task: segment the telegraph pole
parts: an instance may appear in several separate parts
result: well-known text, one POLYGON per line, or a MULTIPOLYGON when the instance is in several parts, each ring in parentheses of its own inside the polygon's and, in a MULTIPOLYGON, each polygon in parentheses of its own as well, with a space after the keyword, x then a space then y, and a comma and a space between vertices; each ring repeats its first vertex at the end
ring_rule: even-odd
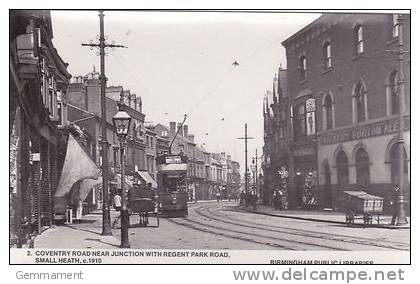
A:
POLYGON ((245 140, 245 193, 248 194, 248 169, 247 148, 247 144, 249 139, 254 139, 254 137, 249 137, 247 133, 247 123, 245 123, 245 135, 246 136, 237 138, 237 139, 241 139, 245 140))
POLYGON ((397 226, 405 225, 408 223, 404 206, 405 205, 404 194, 404 163, 405 165, 404 156, 404 118, 403 114, 404 108, 405 88, 404 65, 404 61, 403 38, 402 29, 403 21, 401 13, 398 17, 398 51, 399 73, 399 78, 398 82, 399 88, 399 110, 398 117, 399 125, 398 129, 399 159, 399 187, 400 189, 398 199, 398 203, 397 226))
POLYGON ((256 190, 259 198, 260 196, 261 198, 261 194, 258 181, 258 160, 262 159, 258 157, 258 149, 256 149, 255 152, 255 158, 254 156, 255 162, 255 182, 256 190))
POLYGON ((105 42, 104 29, 104 15, 102 10, 99 11, 100 27, 100 34, 98 43, 94 43, 92 42, 88 44, 82 43, 82 46, 89 46, 92 50, 94 47, 99 49, 101 75, 100 73, 101 91, 101 120, 102 136, 101 140, 102 156, 102 183, 103 195, 102 218, 102 235, 112 235, 111 225, 110 218, 110 211, 108 199, 109 199, 108 188, 108 149, 109 145, 107 140, 106 103, 106 83, 107 79, 105 75, 105 48, 126 48, 126 46, 119 45, 113 44, 108 44, 105 42))

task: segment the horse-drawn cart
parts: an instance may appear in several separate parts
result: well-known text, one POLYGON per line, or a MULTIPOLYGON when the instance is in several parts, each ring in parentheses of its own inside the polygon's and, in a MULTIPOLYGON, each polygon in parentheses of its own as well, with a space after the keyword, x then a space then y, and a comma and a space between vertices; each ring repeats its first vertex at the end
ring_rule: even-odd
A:
POLYGON ((152 190, 142 189, 134 187, 134 188, 130 190, 129 195, 129 204, 130 214, 139 214, 139 225, 145 227, 149 225, 149 217, 153 215, 156 219, 156 227, 159 227, 159 208, 157 200, 154 195, 154 193, 152 190))
POLYGON ((355 224, 355 220, 362 219, 365 225, 373 224, 374 217, 378 225, 380 222, 380 215, 382 215, 383 209, 383 198, 369 194, 363 191, 344 191, 344 205, 346 212, 346 223, 350 225, 351 224, 355 224))

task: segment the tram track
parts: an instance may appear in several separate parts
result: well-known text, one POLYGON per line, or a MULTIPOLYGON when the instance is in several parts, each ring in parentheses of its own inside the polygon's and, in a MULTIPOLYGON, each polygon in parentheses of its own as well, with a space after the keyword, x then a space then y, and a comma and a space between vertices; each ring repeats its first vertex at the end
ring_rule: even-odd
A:
MULTIPOLYGON (((378 240, 368 238, 360 237, 356 239, 352 236, 339 234, 335 234, 332 238, 330 234, 313 231, 279 226, 265 225, 258 223, 230 217, 225 214, 221 215, 218 212, 210 211, 209 206, 198 206, 194 208, 196 213, 201 216, 210 219, 228 224, 253 229, 263 230, 271 232, 292 235, 298 237, 313 238, 315 239, 342 243, 355 244, 361 246, 377 247, 382 249, 403 250, 409 250, 409 249, 398 247, 398 245, 402 246, 406 246, 406 244, 397 242, 387 241, 379 241, 383 243, 379 245, 378 240)), ((338 250, 343 250, 342 248, 330 246, 328 247, 338 250)))
MULTIPOLYGON (((221 236, 229 238, 248 242, 253 243, 270 246, 270 247, 281 248, 287 250, 296 250, 296 249, 289 247, 284 246, 277 244, 267 242, 259 241, 241 236, 235 236, 223 233, 217 232, 215 232, 211 230, 206 228, 202 228, 195 226, 191 224, 192 223, 188 224, 171 219, 168 219, 168 221, 180 226, 187 227, 187 228, 203 232, 212 234, 214 235, 221 236)), ((184 220, 188 220, 188 218, 183 218, 184 220)))
MULTIPOLYGON (((350 250, 339 247, 329 245, 317 244, 304 241, 300 241, 295 239, 275 237, 257 233, 253 232, 248 232, 232 228, 232 226, 229 228, 212 224, 205 223, 191 219, 191 217, 181 219, 184 221, 180 221, 172 219, 168 219, 169 221, 182 226, 201 231, 230 238, 238 239, 260 244, 271 246, 271 247, 282 248, 286 250, 337 250, 348 251, 350 250), (270 241, 262 241, 257 239, 264 239, 270 241), (233 234, 240 234, 240 236, 236 235, 231 235, 233 234), (309 249, 305 249, 301 247, 311 248, 309 249), (230 232, 231 234, 226 233, 226 232, 230 232), (208 229, 212 228, 213 230, 208 229), (224 232, 217 232, 222 231, 224 232), (251 236, 252 238, 248 237, 251 236)), ((256 230, 261 230, 261 228, 250 228, 256 230)), ((237 226, 244 227, 239 225, 237 226)))

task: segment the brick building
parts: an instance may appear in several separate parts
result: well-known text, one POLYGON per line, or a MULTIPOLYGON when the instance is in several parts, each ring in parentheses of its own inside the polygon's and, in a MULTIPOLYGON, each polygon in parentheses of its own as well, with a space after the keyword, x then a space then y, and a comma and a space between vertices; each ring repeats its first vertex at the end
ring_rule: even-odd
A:
MULTIPOLYGON (((154 133, 154 126, 146 126, 145 132, 146 140, 146 148, 145 155, 146 153, 145 162, 145 168, 152 177, 156 180, 156 166, 157 144, 157 135, 155 131, 154 133)), ((164 141, 159 141, 162 142, 164 141)))
POLYGON ((27 246, 34 235, 41 233, 46 226, 50 226, 53 222, 53 199, 61 169, 57 162, 60 158, 61 136, 59 126, 63 124, 63 109, 68 82, 71 76, 67 70, 67 63, 63 62, 52 42, 53 32, 50 12, 43 10, 10 10, 9 55, 9 127, 10 149, 10 246, 22 247, 27 246))
MULTIPOLYGON (((108 151, 108 164, 110 168, 109 174, 110 182, 110 190, 114 192, 120 183, 120 153, 119 149, 120 145, 113 126, 112 119, 116 113, 118 108, 117 104, 121 102, 121 108, 129 114, 132 118, 131 124, 127 138, 126 159, 126 177, 130 183, 144 179, 141 177, 136 178, 135 171, 147 172, 146 163, 146 129, 144 126, 144 120, 145 116, 142 112, 142 103, 141 98, 120 86, 110 86, 106 88, 106 114, 107 140, 109 144, 108 151)), ((94 69, 84 76, 80 76, 74 77, 69 85, 67 99, 68 120, 86 130, 93 138, 92 153, 92 157, 99 167, 102 164, 101 151, 100 151, 102 135, 101 112, 101 102, 99 73, 94 69)), ((102 190, 100 186, 93 189, 96 202, 97 208, 101 208, 102 190)), ((144 177, 149 180, 148 176, 144 177)))
POLYGON ((289 146, 291 156, 289 160, 291 203, 295 206, 303 206, 301 196, 308 184, 317 198, 318 206, 339 207, 342 190, 364 190, 373 194, 385 197, 387 206, 392 185, 398 182, 398 155, 397 148, 398 112, 401 106, 404 113, 404 142, 407 159, 405 169, 407 182, 410 175, 410 66, 409 55, 405 55, 404 64, 404 71, 406 79, 404 105, 398 106, 398 53, 398 33, 402 31, 404 48, 410 49, 410 15, 403 15, 403 30, 398 30, 397 15, 389 14, 325 14, 284 41, 287 59, 287 89, 292 118, 290 130, 288 134, 291 142, 289 146))
POLYGON ((270 204, 274 191, 277 187, 279 178, 278 173, 282 166, 288 168, 289 160, 289 143, 290 119, 288 114, 287 77, 287 70, 280 67, 273 80, 273 88, 272 92, 268 92, 264 98, 263 103, 264 131, 264 141, 262 167, 264 179, 263 180, 262 200, 264 204, 270 204))

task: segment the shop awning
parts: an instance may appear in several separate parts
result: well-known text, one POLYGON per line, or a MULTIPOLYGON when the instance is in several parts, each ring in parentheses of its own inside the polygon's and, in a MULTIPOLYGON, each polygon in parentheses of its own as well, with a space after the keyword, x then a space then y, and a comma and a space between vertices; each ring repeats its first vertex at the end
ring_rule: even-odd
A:
POLYGON ((136 171, 136 172, 139 176, 146 184, 150 183, 152 184, 152 188, 157 188, 157 184, 156 182, 150 175, 147 171, 136 171))
MULTIPOLYGON (((125 178, 125 185, 126 189, 133 187, 133 183, 129 178, 127 175, 125 178)), ((120 188, 121 188, 121 174, 116 174, 115 177, 117 181, 117 187, 120 188)))

